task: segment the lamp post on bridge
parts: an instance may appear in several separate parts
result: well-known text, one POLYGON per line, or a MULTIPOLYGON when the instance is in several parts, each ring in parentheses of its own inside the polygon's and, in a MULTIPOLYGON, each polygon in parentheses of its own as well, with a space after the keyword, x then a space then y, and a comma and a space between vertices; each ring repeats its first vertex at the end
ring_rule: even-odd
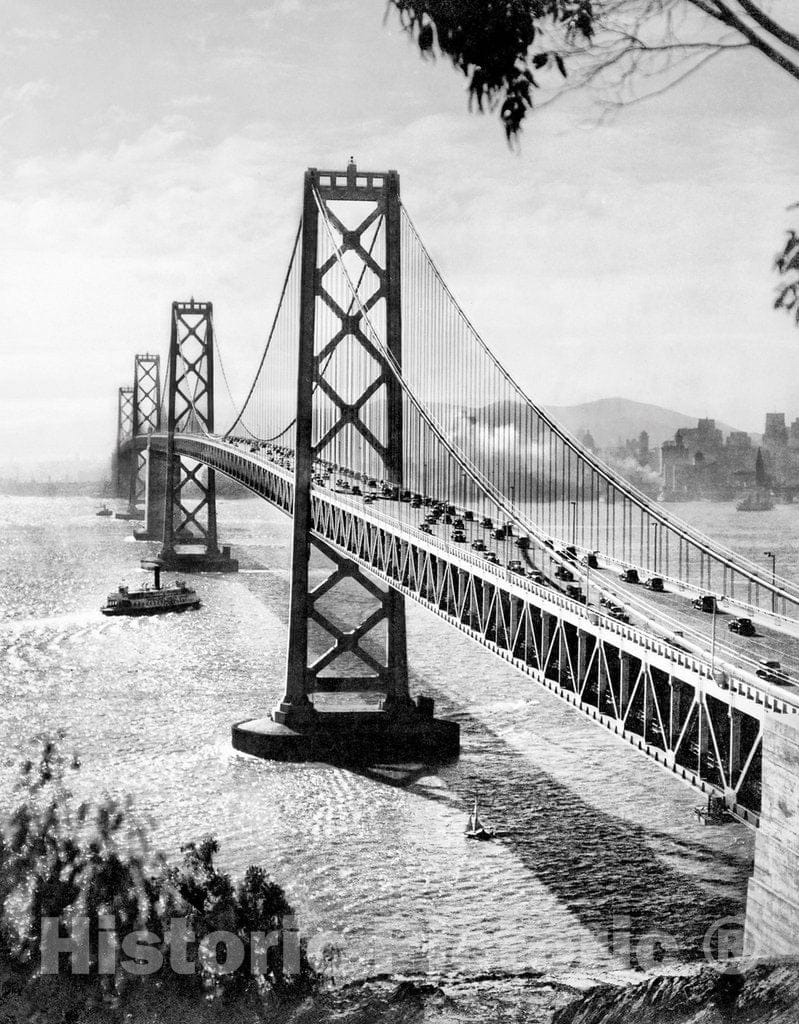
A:
POLYGON ((660 530, 661 524, 658 522, 654 522, 650 524, 654 531, 653 552, 653 570, 656 576, 659 570, 658 567, 659 561, 658 556, 659 552, 660 530))
POLYGON ((776 555, 771 551, 764 551, 764 556, 772 560, 772 612, 776 614, 776 595, 775 591, 776 587, 776 555))
POLYGON ((577 501, 571 500, 569 503, 571 507, 572 527, 572 537, 571 539, 572 545, 576 547, 577 523, 577 501))

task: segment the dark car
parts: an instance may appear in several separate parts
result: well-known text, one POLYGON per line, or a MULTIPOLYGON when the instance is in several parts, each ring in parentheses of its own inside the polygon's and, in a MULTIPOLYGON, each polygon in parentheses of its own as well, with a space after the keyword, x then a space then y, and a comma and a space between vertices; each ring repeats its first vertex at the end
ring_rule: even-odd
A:
POLYGON ((456 543, 465 543, 467 538, 464 531, 460 530, 454 530, 451 535, 452 541, 456 543))
POLYGON ((574 581, 574 575, 569 569, 564 566, 558 566, 554 573, 555 577, 561 580, 572 582, 574 581))
POLYGON ((489 563, 497 565, 501 564, 495 552, 491 551, 486 551, 483 556, 489 563))
POLYGON ((445 512, 442 517, 444 523, 448 525, 453 525, 453 517, 449 512, 445 512))
POLYGON ((792 682, 781 668, 781 662, 774 660, 764 660, 759 663, 760 667, 756 671, 756 676, 767 681, 780 685, 784 685, 792 682))
POLYGON ((582 559, 582 563, 590 568, 598 569, 599 568, 597 556, 597 552, 587 552, 582 559))
POLYGON ((619 577, 622 581, 633 584, 640 584, 640 578, 637 569, 633 568, 626 568, 619 575, 619 577))
POLYGON ((491 535, 493 539, 500 540, 504 540, 506 535, 505 528, 501 527, 497 527, 491 531, 491 535))
POLYGON ((664 582, 662 578, 654 575, 645 581, 644 586, 648 589, 655 592, 665 592, 664 582))
POLYGON ((525 570, 522 562, 516 559, 512 559, 508 561, 507 568, 511 571, 523 575, 525 574, 525 570))
POLYGON ((718 611, 716 597, 713 595, 702 595, 692 600, 692 606, 696 609, 708 613, 713 613, 718 611))
POLYGON ((353 485, 351 488, 351 494, 355 496, 361 496, 362 494, 361 488, 357 485, 353 485))
POLYGON ((561 552, 564 557, 571 561, 577 562, 578 553, 575 545, 569 545, 561 552))
POLYGON ((493 526, 493 520, 487 516, 483 516, 481 520, 480 525, 484 528, 491 529, 493 526))
POLYGON ((586 597, 579 586, 579 585, 574 584, 566 586, 566 594, 572 599, 581 603, 586 603, 586 597))
POLYGON ((478 538, 473 541, 471 545, 472 549, 476 551, 486 551, 486 546, 483 540, 478 538))
POLYGON ((614 604, 608 608, 608 615, 617 620, 625 623, 629 623, 629 616, 622 607, 614 604))
POLYGON ((466 527, 462 518, 456 518, 453 524, 455 529, 463 530, 466 527))
POLYGON ((432 534, 433 532, 431 526, 426 522, 422 522, 419 527, 420 531, 427 534, 432 534))
POLYGON ((473 511, 469 509, 464 509, 464 519, 467 521, 474 521, 474 515, 473 511))
POLYGON ((530 541, 529 537, 525 535, 520 535, 515 541, 515 545, 521 550, 525 550, 529 549, 530 545, 530 541))
POLYGON ((756 629, 751 619, 744 617, 740 617, 732 620, 728 625, 729 631, 736 633, 742 636, 752 636, 756 635, 756 629))

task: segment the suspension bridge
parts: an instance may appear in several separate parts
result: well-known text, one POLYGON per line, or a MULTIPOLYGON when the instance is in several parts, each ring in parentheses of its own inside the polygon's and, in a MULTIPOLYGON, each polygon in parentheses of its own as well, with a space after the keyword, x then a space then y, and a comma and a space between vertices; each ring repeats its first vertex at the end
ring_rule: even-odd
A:
MULTIPOLYGON (((673 775, 720 799, 730 814, 779 839, 779 802, 788 790, 799 689, 799 588, 678 520, 595 456, 537 406, 490 350, 449 290, 401 200, 397 172, 365 173, 351 163, 345 171, 310 170, 305 174, 302 213, 266 343, 246 398, 223 431, 214 420, 215 369, 221 368, 211 302, 174 302, 164 387, 157 354, 136 354, 133 386, 118 389, 117 484, 130 500, 126 517, 145 520, 136 537, 158 541, 166 568, 236 571, 236 560, 218 541, 215 474, 222 472, 291 517, 293 526, 289 628, 285 696, 269 716, 234 727, 234 747, 264 756, 310 756, 328 741, 352 747, 361 740, 385 753, 453 754, 458 746, 457 726, 434 718, 431 700, 409 694, 405 629, 405 601, 420 604, 629 744, 673 775), (732 615, 750 617, 758 627, 755 639, 721 631, 732 615), (366 711, 343 711, 341 700, 357 694, 374 698, 366 711), (312 551, 330 571, 322 583, 308 575, 312 551)), ((756 873, 750 898, 767 902, 770 883, 756 873)), ((556 357, 543 345, 530 351, 530 361, 556 357)))

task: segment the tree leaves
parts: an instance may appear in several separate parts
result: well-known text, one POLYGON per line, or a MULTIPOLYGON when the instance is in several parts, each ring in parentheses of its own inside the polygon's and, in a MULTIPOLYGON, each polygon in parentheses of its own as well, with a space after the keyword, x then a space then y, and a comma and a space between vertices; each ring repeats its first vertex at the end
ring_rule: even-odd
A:
POLYGON ((527 113, 533 105, 531 88, 540 87, 534 73, 556 68, 564 78, 568 74, 562 54, 545 49, 532 54, 532 48, 548 27, 561 26, 571 40, 589 40, 593 33, 593 12, 591 0, 485 0, 481 3, 462 3, 457 0, 388 0, 388 6, 397 10, 402 27, 414 39, 423 57, 443 55, 467 78, 470 108, 476 106, 479 111, 498 109, 509 141, 516 136, 527 113))

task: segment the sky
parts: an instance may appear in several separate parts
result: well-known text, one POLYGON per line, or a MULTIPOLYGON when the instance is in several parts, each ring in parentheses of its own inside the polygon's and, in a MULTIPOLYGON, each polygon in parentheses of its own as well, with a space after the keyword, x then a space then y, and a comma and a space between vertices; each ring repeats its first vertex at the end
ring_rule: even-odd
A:
POLYGON ((793 216, 785 209, 798 199, 796 117, 799 85, 756 53, 740 49, 724 55, 659 97, 602 118, 594 96, 575 95, 530 117, 517 150, 508 148, 497 116, 469 114, 464 80, 445 61, 423 61, 380 0, 6 0, 0 44, 0 465, 62 459, 106 459, 115 439, 117 387, 131 383, 135 352, 167 350, 171 301, 192 297, 213 301, 218 344, 234 394, 243 395, 261 354, 299 217, 303 171, 309 166, 344 169, 351 154, 364 170, 398 169, 403 200, 448 285, 484 338, 538 404, 565 405, 618 395, 760 431, 768 410, 799 417, 799 333, 789 317, 772 309, 777 279, 771 265, 793 216))

